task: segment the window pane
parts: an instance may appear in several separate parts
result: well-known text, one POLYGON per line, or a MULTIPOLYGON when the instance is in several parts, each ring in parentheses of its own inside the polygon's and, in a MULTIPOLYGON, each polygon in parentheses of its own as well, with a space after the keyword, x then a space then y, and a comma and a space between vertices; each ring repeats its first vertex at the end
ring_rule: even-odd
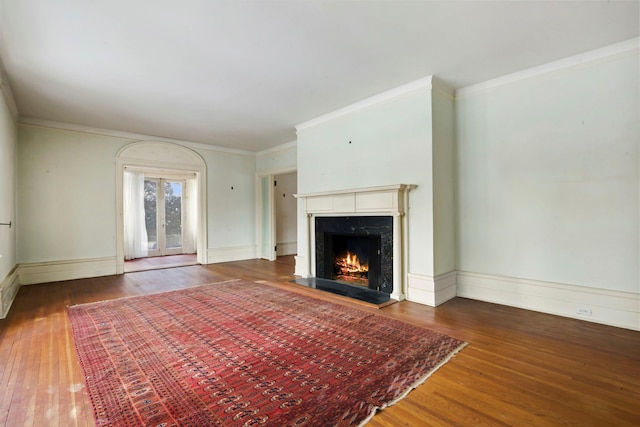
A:
POLYGON ((153 250, 158 250, 157 233, 157 182, 153 180, 144 180, 144 197, 145 221, 148 239, 148 249, 153 250))
POLYGON ((182 248, 182 199, 183 187, 181 182, 171 181, 166 181, 164 186, 165 196, 165 216, 166 248, 169 249, 182 248))

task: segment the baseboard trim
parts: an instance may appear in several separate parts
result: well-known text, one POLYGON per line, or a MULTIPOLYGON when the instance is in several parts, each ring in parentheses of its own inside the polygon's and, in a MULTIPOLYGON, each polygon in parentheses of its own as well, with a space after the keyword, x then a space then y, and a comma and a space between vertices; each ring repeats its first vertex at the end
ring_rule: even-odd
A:
POLYGON ((434 276, 410 273, 408 275, 406 300, 419 303, 435 307, 455 297, 457 293, 457 273, 454 271, 434 276))
POLYGON ((19 281, 21 285, 27 285, 85 278, 113 275, 117 274, 116 257, 105 257, 103 258, 98 258, 58 261, 35 263, 20 264, 18 268, 19 281))
POLYGON ((457 296, 541 312, 634 330, 640 330, 640 295, 635 293, 600 289, 574 285, 476 273, 461 271, 457 271, 457 296), (578 309, 591 315, 578 314, 578 309))
POLYGON ((244 246, 240 246, 220 248, 209 248, 207 251, 207 256, 208 264, 227 262, 251 259, 257 258, 257 247, 254 245, 248 245, 244 246))
POLYGON ((308 270, 307 260, 305 256, 297 255, 293 258, 295 259, 295 264, 294 275, 297 276, 305 278, 311 277, 311 275, 308 270))
POLYGON ((18 269, 16 265, 11 271, 0 283, 0 319, 4 319, 7 315, 20 287, 18 269))
POLYGON ((277 256, 291 255, 295 255, 297 252, 297 241, 293 241, 291 242, 282 242, 276 243, 277 252, 277 256))

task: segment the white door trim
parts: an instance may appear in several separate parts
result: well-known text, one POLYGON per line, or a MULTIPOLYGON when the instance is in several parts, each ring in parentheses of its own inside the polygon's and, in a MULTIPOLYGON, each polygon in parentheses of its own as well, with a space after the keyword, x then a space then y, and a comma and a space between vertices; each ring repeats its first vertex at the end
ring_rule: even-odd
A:
POLYGON ((293 172, 297 172, 297 168, 286 168, 282 169, 261 172, 256 174, 255 185, 256 190, 255 195, 255 200, 256 210, 255 221, 257 257, 267 259, 272 261, 276 259, 276 255, 275 244, 276 240, 275 199, 275 193, 273 189, 274 176, 293 172), (270 201, 270 234, 272 242, 270 246, 272 250, 265 254, 263 250, 263 217, 262 219, 263 210, 262 178, 269 178, 269 192, 268 197, 270 201))

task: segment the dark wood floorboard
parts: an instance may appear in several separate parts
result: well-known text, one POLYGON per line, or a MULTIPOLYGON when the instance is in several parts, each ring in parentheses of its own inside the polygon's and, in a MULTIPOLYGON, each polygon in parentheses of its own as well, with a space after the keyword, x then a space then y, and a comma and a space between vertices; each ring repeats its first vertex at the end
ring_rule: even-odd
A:
POLYGON ((141 258, 125 261, 124 268, 125 273, 151 270, 167 268, 179 267, 197 264, 197 254, 179 254, 177 255, 155 256, 151 257, 141 258))
MULTIPOLYGON (((429 426, 640 426, 640 332, 622 329, 460 298, 456 298, 436 308, 403 301, 380 309, 354 304, 358 308, 436 330, 467 341, 469 345, 399 403, 383 410, 368 423, 369 427, 429 426)), ((350 305, 345 299, 287 283, 293 278, 293 257, 283 257, 274 262, 253 260, 204 266, 192 266, 22 287, 7 318, 0 321, 0 425, 13 427, 42 426, 94 426, 94 421, 76 355, 65 308, 70 305, 166 291, 237 278, 266 281, 272 285, 350 305)))

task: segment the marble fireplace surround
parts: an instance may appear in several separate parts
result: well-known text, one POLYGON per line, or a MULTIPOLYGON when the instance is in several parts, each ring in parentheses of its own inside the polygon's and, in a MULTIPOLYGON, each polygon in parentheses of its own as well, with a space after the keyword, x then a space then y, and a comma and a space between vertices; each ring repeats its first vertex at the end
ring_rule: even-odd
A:
POLYGON ((393 290, 389 297, 400 301, 405 299, 407 282, 408 260, 408 218, 406 214, 408 210, 408 193, 417 186, 406 184, 384 186, 303 194, 294 195, 302 202, 302 208, 305 214, 306 254, 302 256, 296 257, 296 270, 303 278, 315 277, 316 268, 315 261, 315 218, 332 216, 336 217, 349 216, 391 216, 393 220, 393 290))

